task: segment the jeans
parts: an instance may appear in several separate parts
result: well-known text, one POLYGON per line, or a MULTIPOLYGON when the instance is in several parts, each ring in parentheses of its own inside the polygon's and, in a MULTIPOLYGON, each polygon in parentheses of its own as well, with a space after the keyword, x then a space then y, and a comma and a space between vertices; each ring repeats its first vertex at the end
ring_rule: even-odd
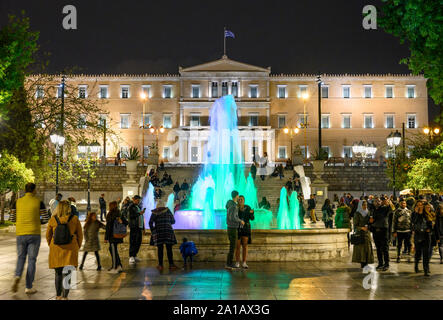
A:
POLYGON ((100 208, 101 211, 100 218, 101 221, 104 221, 103 217, 107 218, 106 217, 106 207, 102 208, 104 207, 100 208))
POLYGON ((423 269, 429 271, 429 255, 430 239, 426 237, 424 239, 420 239, 420 240, 417 239, 414 241, 415 245, 415 263, 418 267, 419 260, 423 257, 423 269))
MULTIPOLYGON (((174 265, 173 260, 172 244, 166 244, 166 248, 169 265, 170 266, 174 265)), ((164 248, 163 244, 157 246, 158 248, 158 258, 159 266, 163 266, 163 260, 164 248)))
MULTIPOLYGON (((101 267, 100 257, 99 255, 99 251, 95 251, 95 254, 97 262, 97 266, 100 267, 101 267)), ((82 259, 81 266, 82 267, 83 267, 85 260, 87 256, 88 252, 85 251, 82 259)))
POLYGON ((229 251, 227 257, 227 265, 230 266, 233 264, 233 259, 235 251, 237 241, 238 233, 238 229, 236 228, 228 228, 227 230, 229 242, 230 242, 229 247, 229 251))
POLYGON ((443 257, 443 236, 440 236, 440 240, 439 245, 438 243, 439 249, 440 258, 442 261, 443 257))
POLYGON ((39 251, 41 240, 41 235, 23 235, 21 236, 17 236, 17 253, 18 257, 17 262, 15 276, 19 277, 23 274, 24 265, 26 261, 26 257, 28 257, 28 264, 26 278, 26 288, 31 290, 33 283, 34 279, 36 270, 36 262, 39 251))
POLYGON ((122 268, 122 266, 118 251, 118 243, 110 243, 109 249, 111 254, 112 262, 112 269, 117 269, 120 265, 122 268))
POLYGON ((375 232, 373 234, 374 242, 376 246, 377 251, 378 265, 381 266, 389 266, 389 256, 388 235, 388 229, 382 228, 377 228, 375 232))
POLYGON ((70 273, 64 274, 63 275, 63 271, 64 267, 58 267, 60 268, 55 268, 55 279, 56 295, 57 297, 61 297, 65 298, 67 297, 69 293, 69 289, 65 289, 63 286, 63 282, 64 278, 70 273))
POLYGON ((315 211, 315 209, 310 209, 312 210, 308 210, 310 211, 311 221, 313 222, 317 222, 315 211))
POLYGON ((189 256, 182 255, 184 261, 184 265, 187 265, 187 260, 189 257, 190 263, 191 267, 192 266, 193 260, 193 255, 189 255, 189 256))
POLYGON ((143 232, 142 229, 138 228, 132 228, 130 231, 130 237, 129 256, 132 257, 136 257, 139 251, 142 241, 143 232))
POLYGON ((404 243, 404 253, 408 252, 409 255, 411 247, 410 244, 411 236, 411 232, 398 232, 397 235, 397 253, 399 258, 400 256, 400 255, 402 247, 402 243, 404 243))
POLYGON ((332 230, 333 226, 333 222, 331 219, 330 221, 326 221, 324 222, 325 224, 325 228, 331 228, 332 230))

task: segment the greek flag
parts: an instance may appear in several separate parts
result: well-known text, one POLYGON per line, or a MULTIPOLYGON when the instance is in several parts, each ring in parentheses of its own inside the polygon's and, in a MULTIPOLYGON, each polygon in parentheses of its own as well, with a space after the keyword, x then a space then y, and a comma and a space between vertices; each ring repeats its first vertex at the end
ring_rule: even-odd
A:
POLYGON ((225 30, 225 38, 226 38, 230 37, 235 39, 235 37, 234 33, 228 30, 225 30))

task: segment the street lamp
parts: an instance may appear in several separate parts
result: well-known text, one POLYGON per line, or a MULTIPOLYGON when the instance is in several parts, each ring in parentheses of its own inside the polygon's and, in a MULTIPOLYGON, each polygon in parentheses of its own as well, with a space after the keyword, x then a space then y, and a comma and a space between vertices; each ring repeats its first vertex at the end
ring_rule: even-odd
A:
POLYGON ((360 143, 354 143, 352 147, 353 154, 354 154, 358 157, 362 157, 362 179, 363 177, 362 185, 362 189, 363 197, 365 194, 365 170, 366 158, 371 158, 376 154, 377 150, 375 143, 369 144, 364 145, 363 141, 358 142, 360 143))
POLYGON ((393 193, 394 199, 396 196, 396 191, 395 182, 396 176, 395 178, 396 158, 396 147, 400 144, 401 140, 401 134, 400 134, 397 129, 396 132, 391 132, 387 138, 387 143, 389 147, 394 149, 394 154, 393 173, 393 193))
POLYGON ((88 213, 91 209, 90 198, 90 170, 89 166, 90 162, 90 153, 91 153, 95 154, 99 152, 100 148, 100 144, 97 142, 90 143, 90 144, 83 142, 78 145, 79 151, 82 153, 86 153, 88 164, 87 176, 88 186, 88 192, 87 207, 87 211, 88 213))
POLYGON ((146 129, 146 125, 147 125, 149 129, 150 124, 146 124, 145 121, 145 111, 146 103, 148 99, 148 95, 144 92, 143 91, 140 95, 140 97, 143 102, 142 122, 142 125, 139 127, 142 128, 142 149, 141 147, 142 153, 142 166, 144 166, 144 160, 145 156, 144 149, 144 129, 146 129))
POLYGON ((423 130, 424 134, 429 136, 429 140, 431 144, 432 144, 434 136, 438 136, 440 133, 440 128, 437 127, 433 128, 425 127, 423 130))
POLYGON ((59 191, 59 168, 60 156, 60 152, 59 148, 63 146, 65 142, 65 138, 62 133, 58 132, 59 131, 54 131, 50 136, 51 142, 55 145, 56 151, 56 192, 55 190, 56 195, 56 197, 59 191))
POLYGON ((300 131, 301 130, 297 127, 291 128, 285 127, 283 130, 284 133, 286 134, 290 134, 290 139, 291 145, 290 150, 291 158, 293 161, 293 134, 298 134, 300 131))
POLYGON ((309 94, 306 92, 304 93, 303 93, 301 97, 303 101, 304 107, 303 119, 303 123, 300 123, 300 128, 303 128, 304 130, 305 149, 305 163, 307 160, 307 156, 308 152, 307 148, 307 129, 308 125, 306 111, 306 102, 309 98, 309 94))

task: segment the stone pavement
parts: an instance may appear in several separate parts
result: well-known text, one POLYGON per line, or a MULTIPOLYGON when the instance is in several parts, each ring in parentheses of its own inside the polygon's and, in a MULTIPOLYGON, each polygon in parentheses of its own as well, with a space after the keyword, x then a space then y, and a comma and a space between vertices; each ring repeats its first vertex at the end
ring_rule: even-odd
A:
MULTIPOLYGON (((128 266, 128 257, 123 257, 124 272, 116 275, 108 274, 105 270, 97 273, 94 254, 89 254, 84 270, 77 273, 77 290, 72 290, 69 296, 71 300, 103 299, 120 300, 134 299, 211 300, 229 299, 236 300, 319 300, 332 299, 345 300, 349 299, 360 300, 376 299, 381 300, 393 299, 398 300, 437 300, 443 298, 443 265, 440 266, 438 253, 434 253, 430 268, 432 273, 429 278, 424 277, 423 273, 415 274, 413 270, 413 263, 407 263, 405 259, 399 265, 392 258, 390 271, 377 273, 376 288, 367 290, 363 288, 363 280, 367 275, 363 273, 358 264, 350 264, 350 258, 327 261, 271 263, 249 263, 249 270, 228 271, 223 268, 223 264, 195 262, 193 270, 179 270, 171 272, 167 269, 161 273, 155 268, 156 263, 152 261, 144 261, 134 266, 128 266)), ((0 300, 42 300, 55 299, 54 271, 47 268, 48 247, 45 240, 42 243, 37 263, 35 287, 39 292, 29 297, 24 294, 24 274, 17 294, 12 296, 10 289, 16 261, 15 234, 0 234, 0 300)), ((110 266, 110 258, 102 256, 104 269, 110 266)), ((396 256, 392 247, 391 257, 396 256)), ((181 266, 183 262, 178 260, 177 265, 181 266)))

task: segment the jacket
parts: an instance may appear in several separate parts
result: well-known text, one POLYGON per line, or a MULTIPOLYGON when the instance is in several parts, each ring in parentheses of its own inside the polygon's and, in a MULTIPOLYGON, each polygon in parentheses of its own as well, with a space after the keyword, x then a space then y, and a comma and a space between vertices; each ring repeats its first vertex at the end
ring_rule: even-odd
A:
POLYGON ((428 240, 430 241, 431 232, 432 228, 432 222, 430 221, 426 218, 424 212, 423 214, 419 214, 413 211, 412 216, 412 229, 414 233, 414 241, 419 241, 428 240))
POLYGON ((322 215, 323 213, 322 219, 324 222, 331 221, 334 214, 334 210, 333 212, 331 205, 327 206, 323 206, 322 209, 322 215))
POLYGON ((31 193, 26 193, 23 197, 19 198, 13 206, 12 205, 11 214, 9 220, 16 223, 16 236, 27 235, 41 235, 41 225, 47 223, 50 217, 47 211, 43 202, 31 193))
POLYGON ((139 205, 135 204, 136 203, 131 203, 128 208, 128 215, 129 225, 130 229, 140 229, 144 230, 145 226, 144 225, 144 219, 142 214, 143 224, 143 228, 140 228, 139 223, 141 209, 140 209, 139 205))
POLYGON ((123 224, 127 226, 128 222, 125 217, 121 216, 120 210, 116 209, 118 210, 111 211, 107 214, 106 219, 105 240, 109 241, 109 243, 123 243, 123 239, 121 238, 115 238, 113 237, 113 233, 114 223, 117 218, 121 218, 123 224))
POLYGON ((437 212, 436 221, 436 235, 437 239, 443 237, 443 213, 441 210, 438 214, 437 212))
POLYGON ((100 197, 99 199, 100 209, 106 209, 106 202, 103 197, 100 197))
POLYGON ((411 221, 412 215, 411 211, 407 208, 403 209, 399 208, 397 208, 394 213, 393 217, 392 230, 393 233, 400 232, 407 232, 411 231, 411 221))
POLYGON ((391 210, 390 206, 379 206, 378 208, 374 208, 373 214, 372 216, 374 220, 373 224, 372 225, 374 228, 387 229, 389 228, 389 214, 391 210))
POLYGON ((307 210, 311 210, 315 209, 316 205, 316 203, 315 199, 308 199, 308 206, 307 210))
POLYGON ((181 253, 183 257, 187 257, 196 255, 198 252, 194 242, 192 241, 188 241, 183 243, 182 243, 180 247, 180 253, 181 253))
POLYGON ((339 206, 336 211, 335 222, 336 228, 347 228, 351 229, 350 216, 351 209, 347 206, 339 206))
POLYGON ((85 240, 84 244, 83 251, 87 252, 91 252, 100 251, 99 230, 100 228, 104 229, 106 228, 104 224, 97 220, 95 221, 90 223, 84 230, 84 236, 85 240))
MULTIPOLYGON (((78 267, 78 253, 83 241, 83 231, 79 220, 77 216, 73 216, 69 222, 68 226, 70 233, 73 237, 71 243, 64 245, 55 245, 53 238, 57 224, 55 217, 54 215, 49 221, 46 233, 46 238, 49 248, 49 257, 48 261, 50 269, 58 268, 68 266, 78 267)), ((64 216, 59 218, 61 223, 66 223, 70 216, 64 216)))
POLYGON ((238 215, 238 205, 233 200, 229 200, 226 205, 227 213, 227 227, 229 228, 233 228, 237 229, 240 225, 241 221, 238 215))
POLYGON ((151 237, 150 244, 155 246, 164 244, 171 245, 177 244, 177 242, 174 231, 172 225, 175 224, 175 219, 169 208, 165 207, 160 207, 153 210, 150 218, 149 225, 151 232, 151 237))

